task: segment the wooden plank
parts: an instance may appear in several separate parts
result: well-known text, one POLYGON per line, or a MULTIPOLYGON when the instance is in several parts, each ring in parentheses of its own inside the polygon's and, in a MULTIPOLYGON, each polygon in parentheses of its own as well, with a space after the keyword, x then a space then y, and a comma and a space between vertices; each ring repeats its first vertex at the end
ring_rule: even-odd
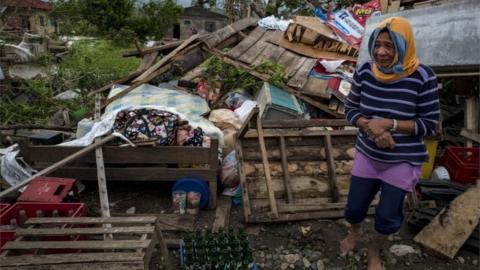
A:
POLYGON ((262 120, 262 124, 263 128, 294 128, 317 127, 337 127, 350 126, 349 122, 344 119, 310 119, 306 120, 302 119, 296 119, 294 120, 262 120))
POLYGON ((263 50, 261 54, 253 63, 254 66, 257 66, 261 64, 266 61, 272 62, 273 63, 277 63, 280 58, 285 51, 285 49, 281 47, 268 43, 267 47, 263 50))
POLYGON ((316 96, 320 97, 324 99, 330 99, 332 95, 328 90, 328 80, 324 80, 313 77, 309 77, 306 83, 303 87, 301 92, 305 94, 316 96))
POLYGON ((480 143, 480 134, 465 130, 466 129, 462 129, 460 133, 460 135, 471 141, 473 141, 477 143, 480 143))
POLYGON ((218 164, 218 140, 212 140, 210 149, 211 149, 209 160, 210 168, 211 173, 215 175, 207 178, 203 178, 204 180, 209 181, 209 187, 210 195, 209 206, 212 210, 216 207, 217 201, 217 180, 216 175, 218 164))
POLYGON ((268 43, 264 41, 262 39, 258 41, 239 57, 238 60, 248 64, 252 64, 255 59, 261 54, 263 50, 267 47, 268 43))
POLYGON ((112 87, 113 86, 117 84, 123 84, 135 78, 143 72, 143 71, 138 70, 136 71, 135 71, 126 76, 125 77, 113 82, 113 83, 106 85, 100 88, 89 92, 88 95, 88 96, 92 96, 98 93, 102 93, 103 92, 111 89, 112 87))
POLYGON ((480 201, 478 195, 480 192, 480 182, 453 200, 447 208, 442 209, 438 215, 425 227, 415 236, 414 241, 415 241, 428 249, 449 258, 453 258, 466 240, 467 240, 475 228, 478 226, 480 218, 480 201))
MULTIPOLYGON (((181 177, 193 176, 201 178, 207 181, 211 182, 215 179, 216 181, 216 172, 207 168, 174 168, 152 167, 132 167, 128 168, 106 167, 106 175, 109 181, 173 181, 181 177)), ((47 175, 59 177, 76 178, 81 180, 90 181, 97 181, 96 171, 94 168, 86 167, 68 167, 56 170, 55 172, 47 175)), ((41 169, 41 167, 34 166, 37 169, 41 169)))
POLYGON ((267 30, 261 27, 256 27, 251 33, 238 44, 228 52, 228 56, 235 59, 239 57, 246 51, 262 37, 266 31, 267 30))
POLYGON ((82 156, 95 149, 95 148, 115 139, 117 137, 110 135, 100 141, 90 145, 71 155, 46 168, 43 169, 29 178, 16 185, 5 190, 0 193, 0 199, 9 194, 27 185, 36 178, 40 176, 46 175, 69 163, 77 158, 82 156))
MULTIPOLYGON (((161 253, 163 256, 167 270, 172 270, 173 268, 173 263, 169 253, 167 245, 161 229, 160 228, 159 220, 157 218, 157 221, 155 225, 156 237, 158 241, 160 247, 161 253)), ((149 269, 148 261, 146 259, 145 269, 149 269)), ((149 257, 151 256, 152 250, 150 250, 147 255, 149 257)), ((154 245, 152 245, 151 248, 154 248, 154 245)))
POLYGON ((212 228, 213 232, 218 232, 220 228, 227 228, 229 225, 230 215, 231 201, 231 197, 230 197, 223 196, 218 199, 218 205, 216 210, 215 219, 212 228))
POLYGON ((25 224, 30 225, 53 224, 60 224, 58 225, 67 224, 85 224, 83 225, 92 224, 118 224, 122 225, 127 224, 147 224, 156 222, 157 217, 150 216, 146 217, 142 217, 73 217, 75 218, 67 217, 62 217, 54 218, 50 217, 46 218, 31 218, 26 221, 25 224))
POLYGON ((130 249, 147 248, 150 244, 151 240, 146 240, 142 241, 136 240, 102 240, 100 241, 28 241, 8 242, 1 248, 7 250, 18 250, 41 249, 90 249, 94 250, 113 249, 130 249))
POLYGON ((154 63, 159 53, 158 51, 153 51, 155 52, 148 53, 143 56, 140 64, 136 71, 142 71, 146 70, 151 67, 154 63))
POLYGON ((276 31, 267 42, 270 42, 277 45, 296 53, 307 57, 314 58, 318 59, 319 58, 335 60, 348 60, 356 62, 356 57, 349 56, 344 54, 334 52, 326 51, 322 49, 317 49, 311 46, 298 42, 290 42, 283 37, 283 33, 280 31, 276 31))
POLYGON ((281 56, 277 63, 284 66, 286 69, 287 76, 289 77, 293 76, 302 65, 306 58, 302 57, 301 56, 289 51, 285 51, 281 56))
POLYGON ((40 265, 45 265, 49 264, 51 265, 69 263, 75 262, 78 263, 107 262, 131 262, 140 261, 143 263, 144 254, 131 252, 124 252, 120 253, 85 253, 63 254, 34 255, 36 256, 29 255, 25 255, 6 257, 0 257, 0 264, 2 268, 8 266, 17 266, 40 265))
POLYGON ((287 85, 296 88, 303 88, 307 82, 311 69, 315 66, 317 60, 315 59, 306 59, 301 68, 297 70, 293 78, 290 79, 287 83, 287 85))
POLYGON ((143 261, 138 261, 136 262, 94 262, 86 264, 87 263, 76 263, 72 262, 68 263, 51 265, 44 265, 22 266, 2 266, 2 270, 66 270, 64 269, 73 270, 145 270, 143 261))
POLYGON ((333 202, 338 202, 339 198, 338 189, 336 183, 336 174, 334 160, 332 150, 331 136, 330 134, 326 134, 324 138, 325 146, 325 151, 327 162, 328 168, 329 186, 332 198, 333 198, 333 202))
POLYGON ((256 24, 259 19, 252 17, 247 17, 225 27, 218 30, 206 37, 201 40, 210 48, 216 47, 216 46, 229 37, 247 28, 256 24))
MULTIPOLYGON (((478 97, 471 97, 465 100, 464 125, 465 130, 470 131, 474 133, 479 133, 478 118, 478 117, 480 113, 479 102, 478 97)), ((467 138, 465 146, 468 147, 473 147, 473 141, 467 138)))
POLYGON ((142 81, 145 79, 156 70, 158 69, 168 62, 182 50, 195 41, 199 38, 199 34, 194 34, 196 35, 193 35, 187 39, 180 45, 171 52, 165 56, 158 62, 145 71, 142 75, 141 75, 132 81, 135 82, 133 83, 142 81))
MULTIPOLYGON (((312 146, 323 145, 322 140, 317 140, 319 139, 313 136, 311 137, 286 137, 287 152, 290 151, 291 146, 301 147, 306 146, 312 146)), ((355 134, 348 136, 336 136, 334 140, 332 140, 332 146, 346 150, 349 148, 354 146, 355 144, 356 135, 355 134)), ((243 147, 246 148, 258 147, 258 142, 255 136, 254 138, 243 138, 242 141, 243 147)), ((265 142, 267 147, 279 147, 278 139, 274 137, 266 137, 265 142)))
POLYGON ((293 203, 293 198, 292 191, 290 185, 290 177, 288 169, 288 164, 286 150, 285 138, 284 136, 280 136, 280 151, 282 163, 283 175, 284 182, 285 188, 287 195, 287 203, 293 203))
MULTIPOLYGON (((97 179, 99 192, 99 196, 101 211, 103 217, 110 217, 110 210, 109 205, 108 192, 106 182, 105 169, 103 155, 102 147, 100 144, 95 150, 96 163, 97 171, 97 179)), ((101 95, 97 93, 95 103, 95 122, 99 122, 101 117, 101 95)), ((94 143, 98 143, 100 140, 100 138, 96 138, 94 143)))
POLYGON ((309 97, 301 94, 297 94, 295 95, 304 101, 316 107, 326 113, 336 118, 342 119, 346 118, 343 115, 339 114, 334 111, 329 110, 328 106, 309 97))
MULTIPOLYGON (((207 163, 210 156, 210 148, 200 147, 178 146, 163 146, 141 147, 131 147, 103 146, 104 163, 109 164, 170 164, 207 163)), ((82 149, 82 147, 72 147, 31 145, 29 148, 28 159, 33 161, 52 162, 56 162, 82 149)), ((95 157, 93 153, 90 153, 75 160, 79 163, 95 163, 95 157)))
POLYGON ((52 236, 75 235, 85 235, 108 234, 135 234, 154 233, 154 227, 136 226, 133 227, 122 227, 100 228, 65 228, 61 229, 55 228, 44 228, 22 229, 17 229, 15 233, 16 237, 21 236, 52 236))
POLYGON ((270 168, 267 156, 267 152, 264 139, 262 125, 260 117, 258 115, 257 120, 257 125, 258 137, 262 158, 264 169, 265 176, 266 178, 265 180, 269 196, 271 210, 274 216, 277 216, 278 214, 272 183, 270 168))
POLYGON ((235 146, 239 162, 238 171, 239 169, 240 182, 242 194, 242 203, 245 221, 247 218, 251 213, 250 202, 248 185, 247 184, 246 175, 244 169, 244 163, 243 152, 242 141, 238 139, 237 140, 235 146))
MULTIPOLYGON (((265 223, 274 222, 297 221, 303 220, 322 219, 336 219, 344 217, 344 210, 328 210, 326 211, 315 211, 299 213, 279 213, 278 218, 272 217, 269 213, 263 214, 252 214, 247 221, 249 223, 265 223)), ((373 214, 375 210, 373 207, 370 207, 367 213, 369 215, 373 214)))
MULTIPOLYGON (((290 137, 296 137, 319 136, 323 136, 329 134, 332 136, 354 136, 357 134, 357 130, 312 130, 304 129, 300 130, 288 129, 265 129, 263 133, 263 137, 277 137, 281 136, 290 137)), ((259 135, 257 130, 252 129, 245 132, 244 138, 258 138, 259 135)))

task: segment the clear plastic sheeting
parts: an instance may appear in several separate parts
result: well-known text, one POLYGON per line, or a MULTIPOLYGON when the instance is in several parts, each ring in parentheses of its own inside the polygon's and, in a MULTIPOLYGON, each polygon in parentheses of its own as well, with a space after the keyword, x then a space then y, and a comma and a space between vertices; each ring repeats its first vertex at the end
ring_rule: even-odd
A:
POLYGON ((289 24, 293 22, 293 20, 285 20, 282 18, 277 18, 273 15, 266 17, 258 21, 259 26, 267 29, 276 30, 286 31, 288 27, 289 24))
POLYGON ((14 186, 18 184, 32 176, 36 171, 29 166, 24 162, 22 158, 17 158, 19 151, 17 149, 18 145, 16 144, 6 148, 0 149, 0 173, 3 179, 12 186, 14 186))

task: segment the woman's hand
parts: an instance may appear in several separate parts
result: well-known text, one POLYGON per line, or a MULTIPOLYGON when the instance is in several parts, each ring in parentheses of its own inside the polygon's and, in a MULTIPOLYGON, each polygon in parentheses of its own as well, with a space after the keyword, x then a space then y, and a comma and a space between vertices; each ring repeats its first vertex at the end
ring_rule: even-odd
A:
POLYGON ((381 135, 386 131, 389 131, 393 124, 392 120, 390 119, 371 119, 366 123, 365 128, 365 132, 372 138, 376 138, 381 135))
POLYGON ((392 136, 390 132, 388 131, 384 131, 384 132, 377 136, 372 138, 376 144, 378 148, 383 149, 387 148, 392 149, 394 149, 395 145, 395 141, 394 141, 392 136))

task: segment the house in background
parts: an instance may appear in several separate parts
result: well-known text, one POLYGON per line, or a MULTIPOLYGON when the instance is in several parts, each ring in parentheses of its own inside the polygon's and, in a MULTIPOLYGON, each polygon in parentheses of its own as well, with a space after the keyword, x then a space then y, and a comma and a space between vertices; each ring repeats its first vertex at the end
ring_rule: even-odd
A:
POLYGON ((50 35, 58 32, 58 27, 56 19, 50 15, 50 14, 53 9, 53 5, 47 2, 40 0, 0 0, 0 30, 7 32, 28 32, 34 34, 45 34, 50 35))
POLYGON ((178 39, 183 39, 187 38, 193 34, 198 33, 206 33, 213 32, 227 25, 228 23, 228 17, 222 13, 213 11, 199 6, 191 6, 193 7, 184 8, 183 14, 178 18, 178 23, 174 25, 171 31, 170 37, 178 39))

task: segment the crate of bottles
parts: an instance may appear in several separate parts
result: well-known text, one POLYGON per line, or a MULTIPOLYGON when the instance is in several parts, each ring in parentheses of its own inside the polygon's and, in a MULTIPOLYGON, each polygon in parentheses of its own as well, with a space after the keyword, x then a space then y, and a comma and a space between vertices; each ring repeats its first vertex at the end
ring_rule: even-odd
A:
POLYGON ((187 234, 180 242, 180 248, 179 253, 181 269, 190 270, 257 270, 248 238, 244 230, 241 229, 237 230, 230 228, 226 230, 221 229, 217 232, 213 232, 208 229, 203 232, 196 230, 187 234))
POLYGON ((37 202, 33 203, 21 202, 17 202, 0 214, 0 248, 7 242, 15 239, 15 230, 18 228, 26 228, 25 223, 27 219, 37 217, 77 217, 85 215, 85 208, 84 203, 41 203, 37 202))
POLYGON ((6 203, 0 203, 0 214, 7 210, 11 205, 6 203))

